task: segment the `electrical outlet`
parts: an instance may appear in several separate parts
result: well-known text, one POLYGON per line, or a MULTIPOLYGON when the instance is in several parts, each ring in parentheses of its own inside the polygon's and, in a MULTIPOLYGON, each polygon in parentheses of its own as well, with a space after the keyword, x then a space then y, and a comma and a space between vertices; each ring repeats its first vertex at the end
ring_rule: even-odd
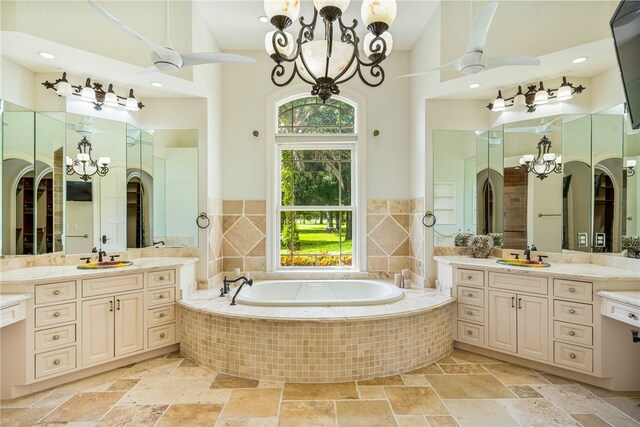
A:
POLYGON ((594 247, 605 247, 605 233, 595 233, 595 238, 594 247))
POLYGON ((580 247, 588 247, 588 237, 587 233, 578 233, 577 236, 577 246, 580 247))

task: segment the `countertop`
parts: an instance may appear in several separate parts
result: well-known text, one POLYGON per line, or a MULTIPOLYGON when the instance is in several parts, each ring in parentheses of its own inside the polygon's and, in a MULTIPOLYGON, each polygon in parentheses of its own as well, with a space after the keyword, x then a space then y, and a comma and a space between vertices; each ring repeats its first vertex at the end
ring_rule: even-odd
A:
POLYGON ((605 266, 596 264, 576 263, 553 263, 550 267, 542 268, 520 267, 503 265, 496 262, 498 258, 475 258, 468 256, 435 256, 434 260, 445 264, 466 267, 478 267, 495 271, 502 271, 512 273, 516 272, 524 275, 545 276, 562 276, 576 280, 596 280, 637 281, 640 288, 640 271, 629 270, 605 266))
POLYGON ((0 294, 0 309, 2 309, 19 303, 23 301, 26 301, 34 297, 32 294, 10 294, 0 294))
POLYGON ((640 290, 635 291, 598 291, 596 294, 604 298, 623 303, 628 304, 636 308, 640 308, 640 290))
POLYGON ((157 268, 165 268, 175 266, 183 266, 195 263, 199 259, 191 257, 148 257, 142 258, 132 259, 133 264, 129 266, 109 269, 82 270, 78 269, 76 265, 52 266, 44 266, 30 267, 2 272, 0 272, 0 284, 25 284, 35 282, 74 278, 85 278, 106 275, 110 275, 116 273, 135 273, 143 270, 157 268))

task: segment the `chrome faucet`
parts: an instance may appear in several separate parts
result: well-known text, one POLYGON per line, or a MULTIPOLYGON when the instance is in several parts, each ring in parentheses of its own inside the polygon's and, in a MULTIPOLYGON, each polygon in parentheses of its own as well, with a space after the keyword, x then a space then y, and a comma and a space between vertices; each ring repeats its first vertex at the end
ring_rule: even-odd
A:
POLYGON ((238 288, 236 292, 233 297, 230 305, 236 305, 236 303, 235 301, 238 294, 244 285, 247 284, 251 287, 253 283, 253 279, 247 279, 243 277, 240 277, 246 280, 238 287, 238 288))

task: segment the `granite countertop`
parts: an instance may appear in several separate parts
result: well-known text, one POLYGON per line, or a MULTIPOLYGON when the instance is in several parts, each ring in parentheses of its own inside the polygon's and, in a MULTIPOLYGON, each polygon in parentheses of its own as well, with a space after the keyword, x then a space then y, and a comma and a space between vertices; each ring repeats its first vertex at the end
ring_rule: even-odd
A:
POLYGON ((0 294, 0 309, 8 307, 33 298, 33 294, 0 294))
POLYGON ((640 271, 629 270, 605 266, 597 264, 579 263, 552 263, 550 267, 542 268, 520 267, 497 264, 497 258, 475 258, 468 256, 435 256, 433 260, 446 264, 472 268, 477 267, 512 273, 516 272, 524 275, 545 276, 551 275, 556 276, 564 276, 571 279, 602 280, 640 281, 640 271))
POLYGON ((44 266, 30 267, 2 272, 0 272, 0 284, 24 284, 32 282, 48 281, 61 279, 80 278, 85 278, 97 276, 105 276, 116 274, 136 273, 146 269, 161 268, 189 265, 196 262, 199 258, 187 257, 147 257, 129 260, 134 263, 129 266, 109 269, 79 270, 76 265, 50 266, 44 266))
POLYGON ((628 304, 636 308, 640 308, 640 289, 635 291, 598 291, 596 294, 604 298, 623 303, 628 304))
MULTIPOLYGON (((262 319, 326 321, 363 320, 400 316, 427 311, 454 302, 455 298, 432 289, 404 289, 405 296, 402 300, 388 304, 355 306, 335 306, 329 307, 319 306, 309 307, 255 306, 238 304, 234 306, 230 306, 230 298, 219 297, 219 290, 213 289, 194 292, 185 299, 181 300, 178 304, 198 311, 231 317, 262 319)), ((236 289, 232 289, 233 294, 236 289)))

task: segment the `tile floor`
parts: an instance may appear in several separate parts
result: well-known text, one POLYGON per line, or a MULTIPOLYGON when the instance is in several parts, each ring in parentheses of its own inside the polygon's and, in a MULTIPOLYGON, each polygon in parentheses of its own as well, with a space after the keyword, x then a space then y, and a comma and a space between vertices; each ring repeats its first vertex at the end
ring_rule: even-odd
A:
POLYGON ((285 426, 300 427, 323 426, 341 427, 412 426, 640 426, 640 392, 618 393, 576 383, 566 379, 455 349, 451 354, 438 362, 406 374, 363 381, 335 384, 295 384, 245 379, 218 373, 198 365, 176 353, 146 361, 20 398, 1 402, 0 423, 3 427, 39 425, 96 426, 285 426))

